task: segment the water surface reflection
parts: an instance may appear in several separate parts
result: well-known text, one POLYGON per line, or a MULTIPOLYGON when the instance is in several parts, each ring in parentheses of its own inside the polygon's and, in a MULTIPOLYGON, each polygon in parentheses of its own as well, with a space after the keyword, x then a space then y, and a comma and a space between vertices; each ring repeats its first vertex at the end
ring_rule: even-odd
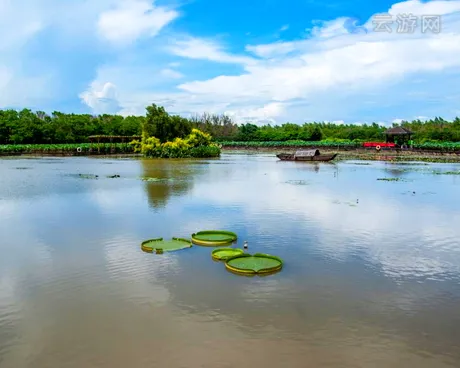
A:
POLYGON ((302 165, 278 161, 270 155, 225 155, 218 160, 176 161, 68 158, 56 160, 16 159, 1 161, 0 192, 0 367, 134 367, 157 366, 180 367, 228 367, 242 364, 257 366, 405 367, 410 363, 422 367, 457 367, 460 363, 459 311, 460 277, 459 182, 448 175, 433 175, 433 171, 459 169, 454 165, 393 166, 392 170, 404 169, 406 181, 382 182, 376 179, 389 176, 387 163, 372 163, 364 166, 345 161, 334 165, 302 165), (245 278, 228 273, 221 263, 211 262, 210 248, 199 247, 160 256, 143 253, 139 248, 140 241, 156 236, 186 236, 199 229, 226 228, 238 232, 240 244, 248 239, 250 251, 274 253, 284 258, 286 266, 280 273, 264 278, 245 278), (69 175, 78 171, 98 175, 98 180, 80 179, 69 175), (160 180, 145 182, 140 179, 147 176, 160 180), (120 178, 108 179, 118 173, 120 178))

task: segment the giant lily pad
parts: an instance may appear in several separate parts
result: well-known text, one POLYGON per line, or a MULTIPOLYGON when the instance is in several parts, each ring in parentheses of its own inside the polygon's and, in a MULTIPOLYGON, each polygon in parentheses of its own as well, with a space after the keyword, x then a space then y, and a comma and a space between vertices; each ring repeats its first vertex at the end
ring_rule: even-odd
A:
POLYGON ((237 240, 237 235, 233 232, 222 230, 205 230, 207 231, 202 231, 192 234, 192 241, 194 244, 206 246, 214 246, 227 245, 237 240))
POLYGON ((227 259, 225 265, 227 269, 233 272, 244 274, 254 274, 273 273, 282 269, 283 261, 278 257, 272 255, 257 253, 253 255, 247 254, 243 254, 227 259))
POLYGON ((212 258, 215 260, 220 260, 224 261, 232 257, 244 254, 244 252, 242 249, 234 248, 220 248, 212 251, 212 258))
POLYGON ((151 239, 144 241, 141 245, 141 249, 146 252, 151 253, 156 252, 154 253, 160 254, 164 252, 173 251, 192 247, 192 243, 188 239, 178 238, 173 237, 171 240, 164 240, 163 238, 151 239))

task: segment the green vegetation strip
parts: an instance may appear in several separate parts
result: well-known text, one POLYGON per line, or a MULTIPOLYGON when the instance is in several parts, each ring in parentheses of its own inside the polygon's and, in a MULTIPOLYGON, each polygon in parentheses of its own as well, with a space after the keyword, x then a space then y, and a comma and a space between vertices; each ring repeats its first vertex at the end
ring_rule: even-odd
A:
MULTIPOLYGON (((165 142, 175 138, 185 138, 194 127, 211 135, 214 140, 224 144, 257 145, 263 146, 272 145, 292 146, 285 141, 299 141, 299 145, 312 144, 316 146, 351 147, 359 146, 361 142, 384 142, 387 125, 374 123, 366 124, 341 123, 337 124, 327 122, 313 121, 296 124, 284 122, 274 125, 269 124, 261 126, 250 123, 238 124, 231 116, 205 113, 188 118, 168 113, 163 106, 153 104, 146 106, 145 116, 125 116, 106 114, 97 115, 56 112, 50 114, 25 108, 19 111, 12 109, 0 109, 0 144, 62 143, 86 142, 89 136, 99 135, 140 137, 144 132, 165 142)), ((452 151, 460 149, 460 117, 449 120, 436 117, 428 120, 402 121, 400 125, 414 132, 414 148, 452 151)), ((217 155, 217 147, 193 148, 186 154, 194 156, 217 155)), ((176 150, 169 144, 161 154, 165 155, 184 155, 183 150, 176 150)), ((156 150, 155 155, 160 154, 156 150)))
POLYGON ((460 175, 460 170, 458 171, 448 171, 442 172, 438 171, 434 171, 433 174, 438 175, 460 175))
POLYGON ((173 251, 192 247, 192 243, 188 239, 178 238, 173 237, 171 240, 164 240, 163 238, 151 239, 145 241, 141 243, 141 249, 146 252, 150 253, 155 252, 160 254, 164 252, 173 251))
POLYGON ((219 142, 223 147, 227 146, 238 147, 301 147, 299 146, 306 147, 310 146, 313 147, 352 147, 361 146, 362 144, 351 141, 345 141, 341 142, 335 141, 314 141, 292 140, 287 141, 225 141, 219 142))
MULTIPOLYGON (((363 143, 352 141, 312 141, 292 140, 290 141, 226 141, 218 142, 224 147, 237 147, 246 148, 259 147, 263 148, 278 147, 313 147, 334 148, 338 149, 343 148, 361 148, 363 143)), ((76 152, 80 148, 82 154, 89 153, 91 147, 89 143, 64 143, 62 144, 14 144, 0 145, 0 154, 10 154, 31 153, 40 152, 44 153, 65 152, 76 152)), ((136 146, 125 143, 93 143, 92 148, 93 152, 108 153, 112 153, 112 148, 118 153, 133 153, 136 146)), ((460 142, 427 142, 429 143, 417 144, 412 145, 415 149, 428 150, 455 151, 460 150, 460 142)), ((181 157, 182 153, 174 146, 168 146, 169 150, 167 153, 163 152, 162 155, 174 155, 181 157)), ((215 153, 199 152, 194 151, 186 156, 192 157, 201 155, 212 157, 215 153)), ((206 150, 202 146, 201 148, 192 148, 195 150, 206 150)), ((157 157, 162 156, 158 152, 157 157)), ((205 148, 210 151, 212 148, 205 148)), ((212 149, 216 149, 213 145, 212 149)))
POLYGON ((237 240, 237 235, 233 232, 222 230, 207 230, 205 231, 201 231, 192 234, 192 242, 199 245, 209 246, 213 246, 226 245, 231 243, 237 240))
POLYGON ((253 255, 248 254, 244 254, 229 258, 225 264, 226 268, 231 271, 244 274, 250 274, 271 273, 279 270, 283 267, 283 262, 281 258, 272 255, 257 253, 253 255))
MULTIPOLYGON (((224 147, 268 147, 321 147, 328 148, 326 147, 337 148, 363 148, 363 142, 358 142, 350 140, 344 140, 338 141, 330 140, 315 141, 293 140, 288 140, 286 141, 220 141, 219 143, 224 147)), ((414 144, 412 148, 426 150, 440 150, 451 151, 460 150, 460 142, 425 142, 427 143, 414 144)))
POLYGON ((93 152, 108 153, 112 153, 112 148, 117 153, 134 153, 134 147, 126 143, 95 143, 91 146, 90 143, 73 143, 71 144, 34 144, 0 145, 0 154, 10 154, 33 153, 37 152, 44 153, 69 152, 89 153, 91 147, 92 147, 93 152))
POLYGON ((244 254, 244 251, 242 249, 234 248, 219 248, 221 249, 216 249, 212 251, 211 255, 214 260, 226 260, 232 257, 239 255, 244 254))

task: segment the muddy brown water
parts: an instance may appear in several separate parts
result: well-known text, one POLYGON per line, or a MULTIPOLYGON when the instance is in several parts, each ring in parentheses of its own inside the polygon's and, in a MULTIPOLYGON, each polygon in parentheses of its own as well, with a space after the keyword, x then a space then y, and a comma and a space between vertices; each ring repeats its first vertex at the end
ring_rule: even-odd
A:
POLYGON ((335 164, 279 162, 273 154, 223 154, 219 160, 154 160, 74 157, 64 158, 5 158, 0 160, 0 368, 237 367, 350 367, 437 368, 460 367, 460 175, 432 174, 460 170, 457 164, 402 165, 378 162, 363 165, 349 160, 335 164), (221 263, 211 261, 211 248, 195 246, 190 249, 159 255, 141 252, 140 242, 153 237, 189 237, 194 231, 223 228, 238 233, 238 248, 247 240, 250 252, 270 253, 284 258, 284 270, 272 276, 251 278, 230 274, 221 263), (398 181, 379 181, 377 178, 402 178, 398 181))

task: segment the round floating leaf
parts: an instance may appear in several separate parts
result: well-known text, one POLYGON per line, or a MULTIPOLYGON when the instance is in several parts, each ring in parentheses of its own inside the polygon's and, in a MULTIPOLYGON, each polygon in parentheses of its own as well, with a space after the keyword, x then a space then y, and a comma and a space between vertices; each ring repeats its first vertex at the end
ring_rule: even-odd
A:
POLYGON ((234 248, 219 248, 221 249, 216 249, 212 251, 212 258, 215 260, 226 260, 232 257, 234 257, 245 253, 242 249, 234 248))
POLYGON ((257 253, 253 255, 247 254, 243 254, 227 259, 225 265, 227 269, 233 272, 245 274, 254 274, 273 273, 282 269, 283 261, 278 257, 266 254, 257 253))
POLYGON ((153 253, 154 252, 158 254, 162 254, 164 252, 168 252, 192 247, 192 243, 187 239, 177 238, 174 237, 170 240, 164 240, 163 238, 151 239, 142 242, 141 247, 142 250, 149 253, 153 253))
POLYGON ((194 244, 206 246, 214 246, 227 245, 237 240, 237 235, 233 232, 221 230, 205 230, 207 231, 202 231, 192 234, 192 241, 194 244))

